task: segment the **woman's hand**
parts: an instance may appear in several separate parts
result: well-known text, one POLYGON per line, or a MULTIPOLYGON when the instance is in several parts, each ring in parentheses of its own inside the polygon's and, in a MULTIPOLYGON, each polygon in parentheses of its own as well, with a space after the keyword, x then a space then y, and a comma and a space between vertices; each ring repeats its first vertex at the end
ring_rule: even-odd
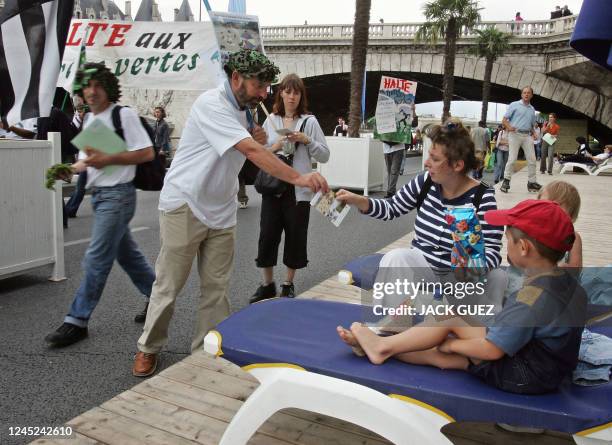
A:
POLYGON ((311 140, 305 133, 301 132, 293 132, 287 136, 287 140, 293 143, 298 142, 306 145, 310 144, 311 140))
POLYGON ((341 189, 336 193, 335 198, 340 201, 354 206, 363 212, 367 212, 369 208, 369 200, 365 197, 348 191, 341 189))
POLYGON ((282 149, 283 147, 283 142, 285 139, 286 138, 282 138, 278 140, 273 144, 269 148, 271 152, 275 153, 282 149))

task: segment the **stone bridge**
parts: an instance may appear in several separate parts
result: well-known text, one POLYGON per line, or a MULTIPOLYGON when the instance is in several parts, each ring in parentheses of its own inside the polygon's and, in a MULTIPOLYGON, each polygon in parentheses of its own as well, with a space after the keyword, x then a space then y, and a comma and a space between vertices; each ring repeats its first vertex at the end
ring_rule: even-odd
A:
MULTIPOLYGON (((509 51, 494 64, 492 76, 491 102, 508 103, 519 98, 519 88, 530 84, 534 90, 533 106, 544 112, 556 112, 563 118, 588 118, 590 132, 595 135, 609 135, 612 127, 612 77, 609 72, 582 57, 568 45, 577 15, 552 20, 513 22, 480 22, 475 29, 493 26, 512 35, 509 51)), ((324 122, 332 124, 336 115, 346 115, 348 111, 353 25, 304 25, 298 26, 262 27, 262 33, 267 53, 279 66, 284 74, 295 72, 306 80, 312 109, 324 122)), ((407 78, 420 82, 416 98, 420 103, 441 100, 444 51, 443 41, 433 46, 414 40, 421 23, 388 23, 371 25, 367 58, 367 115, 373 115, 381 74, 407 78)), ((455 100, 480 100, 485 61, 468 54, 467 49, 475 43, 476 32, 464 29, 458 43, 455 74, 455 100)))

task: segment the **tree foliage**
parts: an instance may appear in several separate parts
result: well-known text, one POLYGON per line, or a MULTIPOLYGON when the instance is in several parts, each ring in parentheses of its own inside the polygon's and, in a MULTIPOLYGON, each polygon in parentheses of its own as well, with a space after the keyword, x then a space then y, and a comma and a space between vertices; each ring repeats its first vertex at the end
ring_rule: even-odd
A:
POLYGON ((482 88, 482 101, 481 120, 486 122, 488 112, 493 64, 510 46, 509 42, 512 36, 497 29, 493 25, 482 30, 476 30, 478 37, 475 45, 468 49, 469 53, 479 58, 483 58, 486 60, 484 77, 482 88))
POLYGON ((416 40, 428 42, 433 45, 437 44, 440 39, 445 38, 443 85, 443 111, 442 120, 445 121, 450 115, 450 108, 454 87, 454 71, 457 41, 462 34, 476 25, 480 20, 480 9, 476 1, 472 0, 435 0, 424 4, 423 11, 426 21, 416 33, 416 40))

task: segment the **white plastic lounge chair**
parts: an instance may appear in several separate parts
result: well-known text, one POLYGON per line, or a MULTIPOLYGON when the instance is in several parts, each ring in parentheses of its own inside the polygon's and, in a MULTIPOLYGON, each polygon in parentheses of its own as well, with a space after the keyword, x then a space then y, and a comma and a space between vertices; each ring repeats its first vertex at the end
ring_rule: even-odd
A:
POLYGON ((580 168, 590 175, 595 176, 606 171, 612 171, 612 164, 610 161, 612 158, 607 158, 603 163, 598 166, 594 164, 589 164, 570 162, 564 163, 560 171, 560 174, 564 174, 568 172, 572 172, 574 167, 580 168))

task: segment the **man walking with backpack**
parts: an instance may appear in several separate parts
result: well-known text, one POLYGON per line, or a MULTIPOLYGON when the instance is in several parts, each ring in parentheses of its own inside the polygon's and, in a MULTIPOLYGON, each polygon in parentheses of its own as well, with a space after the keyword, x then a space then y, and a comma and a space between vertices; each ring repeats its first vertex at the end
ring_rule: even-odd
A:
MULTIPOLYGON (((129 223, 135 213, 136 195, 133 181, 137 165, 155 159, 151 141, 137 114, 126 106, 120 110, 124 139, 127 145, 127 151, 110 155, 90 147, 79 153, 79 160, 72 166, 75 172, 87 171, 87 188, 91 189, 94 218, 91 239, 83 262, 84 276, 63 324, 54 332, 46 336, 45 340, 52 346, 61 347, 75 343, 86 337, 88 321, 100 298, 115 259, 127 273, 142 295, 148 300, 155 277, 153 270, 131 236, 129 223), (113 165, 114 170, 105 172, 102 168, 113 165)), ((87 63, 77 74, 75 92, 85 100, 91 111, 85 117, 83 125, 85 130, 94 120, 98 120, 113 129, 112 113, 120 96, 119 81, 103 63, 87 63)))

